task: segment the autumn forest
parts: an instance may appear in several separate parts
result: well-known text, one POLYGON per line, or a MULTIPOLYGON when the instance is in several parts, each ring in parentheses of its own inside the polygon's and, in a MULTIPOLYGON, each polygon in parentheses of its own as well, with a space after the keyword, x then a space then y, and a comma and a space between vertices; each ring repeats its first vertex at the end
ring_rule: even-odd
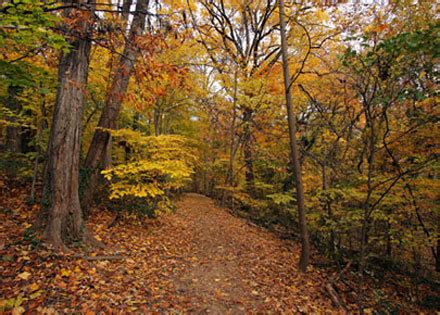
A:
POLYGON ((406 0, 352 1, 228 0, 0 0, 0 313, 11 314, 328 314, 434 314, 440 310, 440 154, 439 93, 440 24, 436 1, 406 0))

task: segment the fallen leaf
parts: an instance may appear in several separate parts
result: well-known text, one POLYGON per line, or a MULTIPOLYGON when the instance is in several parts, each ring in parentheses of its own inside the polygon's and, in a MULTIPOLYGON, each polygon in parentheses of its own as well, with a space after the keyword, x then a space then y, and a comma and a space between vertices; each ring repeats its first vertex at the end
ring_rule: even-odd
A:
POLYGON ((69 277, 71 273, 71 271, 67 269, 62 269, 61 272, 61 276, 64 277, 69 277))
POLYGON ((23 307, 19 306, 20 307, 15 307, 12 311, 12 315, 19 315, 24 313, 25 311, 25 309, 23 307))
POLYGON ((19 274, 18 275, 19 278, 23 280, 28 280, 30 277, 31 275, 32 274, 26 271, 24 272, 23 272, 19 274))
POLYGON ((40 296, 41 296, 44 291, 42 290, 40 290, 34 293, 29 296, 30 299, 34 299, 40 296))
POLYGON ((32 283, 29 287, 29 291, 32 292, 33 292, 39 289, 39 285, 35 283, 32 283))

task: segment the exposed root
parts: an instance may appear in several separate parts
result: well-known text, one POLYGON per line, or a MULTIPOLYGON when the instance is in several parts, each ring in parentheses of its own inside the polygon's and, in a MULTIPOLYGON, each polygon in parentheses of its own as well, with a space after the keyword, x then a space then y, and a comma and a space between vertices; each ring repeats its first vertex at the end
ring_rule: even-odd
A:
POLYGON ((59 253, 66 254, 71 252, 71 251, 62 241, 52 237, 48 236, 45 235, 44 238, 47 244, 54 252, 59 253))

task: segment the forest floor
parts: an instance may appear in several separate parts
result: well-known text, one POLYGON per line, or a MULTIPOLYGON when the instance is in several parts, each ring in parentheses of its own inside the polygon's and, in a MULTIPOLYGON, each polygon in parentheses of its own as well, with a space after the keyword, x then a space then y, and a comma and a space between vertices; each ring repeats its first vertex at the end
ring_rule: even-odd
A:
MULTIPOLYGON (((28 206, 22 202, 23 198, 18 192, 10 196, 6 201, 23 205, 13 210, 4 208, 0 213, 1 230, 0 237, 1 262, 0 267, 2 277, 0 289, 2 308, 16 314, 33 312, 44 313, 63 313, 80 312, 84 314, 105 313, 196 313, 200 314, 295 313, 337 313, 325 288, 330 276, 328 271, 311 267, 306 275, 297 272, 299 249, 292 241, 282 240, 266 230, 234 216, 225 209, 216 206, 211 199, 195 194, 186 194, 177 201, 177 211, 155 220, 126 218, 113 227, 107 228, 113 216, 105 211, 93 216, 89 226, 101 240, 110 246, 106 250, 84 253, 84 249, 77 248, 66 254, 56 254, 24 233, 35 218, 37 206, 28 206)), ((355 310, 355 304, 345 299, 350 309, 355 310)))

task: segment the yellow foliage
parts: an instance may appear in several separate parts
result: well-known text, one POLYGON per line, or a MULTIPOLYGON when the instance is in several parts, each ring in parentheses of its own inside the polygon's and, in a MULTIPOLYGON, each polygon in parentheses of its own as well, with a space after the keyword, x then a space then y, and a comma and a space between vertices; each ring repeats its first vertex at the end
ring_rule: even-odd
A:
POLYGON ((196 158, 188 144, 187 139, 182 136, 169 135, 155 136, 144 136, 139 132, 128 129, 111 130, 113 137, 119 140, 123 140, 136 152, 128 164, 121 164, 101 172, 110 183, 110 199, 120 199, 127 196, 142 198, 153 198, 165 195, 166 191, 172 191, 183 187, 191 178, 193 172, 193 168, 196 158))

